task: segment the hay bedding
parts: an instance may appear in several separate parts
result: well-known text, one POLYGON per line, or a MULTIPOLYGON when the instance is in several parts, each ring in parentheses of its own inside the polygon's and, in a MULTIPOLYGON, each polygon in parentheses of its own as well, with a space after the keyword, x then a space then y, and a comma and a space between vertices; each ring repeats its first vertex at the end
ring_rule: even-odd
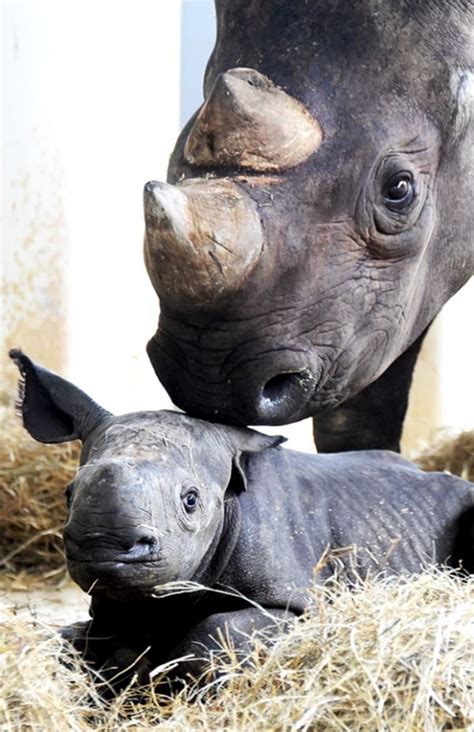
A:
POLYGON ((315 591, 315 608, 307 619, 300 621, 269 650, 258 646, 247 669, 237 668, 231 653, 217 661, 227 680, 214 697, 199 696, 190 702, 190 688, 173 698, 159 697, 149 688, 140 703, 128 692, 106 707, 81 669, 78 659, 66 669, 59 661, 60 644, 49 627, 16 617, 13 611, 4 613, 1 645, 0 694, 0 722, 6 730, 48 729, 67 730, 121 730, 157 727, 169 730, 360 730, 421 731, 474 729, 474 580, 462 581, 434 571, 412 579, 387 582, 373 581, 353 592, 341 586, 315 591))
POLYGON ((31 439, 10 409, 2 408, 0 415, 2 425, 0 445, 0 524, 1 528, 0 567, 4 575, 14 576, 17 588, 31 584, 32 575, 41 576, 41 585, 46 581, 58 581, 65 578, 65 562, 62 547, 62 529, 66 513, 64 490, 75 474, 80 452, 80 443, 68 443, 56 445, 42 445, 31 439))
POLYGON ((452 435, 442 432, 431 445, 426 445, 422 451, 417 455, 414 458, 423 470, 430 471, 446 471, 459 476, 466 480, 474 482, 474 430, 452 435))
MULTIPOLYGON (((216 697, 190 700, 191 688, 173 699, 160 698, 149 688, 141 704, 127 692, 106 708, 76 659, 68 668, 59 662, 60 644, 51 622, 41 622, 33 603, 30 615, 20 614, 14 606, 4 607, 0 637, 0 726, 2 730, 52 729, 65 730, 119 730, 157 726, 169 730, 207 729, 264 730, 424 730, 474 730, 474 577, 465 582, 438 572, 396 582, 371 582, 354 593, 340 586, 317 591, 314 611, 306 621, 297 623, 291 633, 281 638, 271 650, 258 647, 249 668, 237 669, 231 654, 221 658, 227 681, 216 697)), ((79 445, 39 445, 28 437, 10 411, 3 411, 0 463, 1 585, 9 590, 62 582, 66 574, 60 536, 65 513, 63 492, 76 471, 79 445)), ((446 441, 425 452, 419 460, 425 469, 446 469, 474 480, 474 431, 446 441)))

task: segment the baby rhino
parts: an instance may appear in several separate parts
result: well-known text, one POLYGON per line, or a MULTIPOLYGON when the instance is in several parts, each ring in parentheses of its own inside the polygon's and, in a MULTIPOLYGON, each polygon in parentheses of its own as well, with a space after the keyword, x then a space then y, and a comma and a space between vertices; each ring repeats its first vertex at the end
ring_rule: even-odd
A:
POLYGON ((253 629, 274 629, 283 622, 304 612, 310 602, 310 584, 329 578, 337 566, 349 582, 372 573, 418 572, 428 564, 446 564, 474 572, 474 490, 469 483, 447 474, 423 472, 397 455, 380 450, 313 456, 279 448, 283 438, 263 435, 251 430, 208 423, 173 412, 140 412, 113 417, 72 384, 37 365, 17 349, 10 354, 21 371, 21 409, 25 427, 36 440, 49 443, 80 439, 83 444, 81 466, 66 493, 69 512, 63 535, 70 576, 92 596, 90 621, 70 636, 89 661, 119 684, 136 657, 142 678, 155 666, 179 657, 194 655, 175 670, 176 677, 202 672, 223 631, 240 651, 245 651, 253 629), (184 582, 199 583, 185 591, 184 582), (330 556, 337 549, 337 562, 330 556))

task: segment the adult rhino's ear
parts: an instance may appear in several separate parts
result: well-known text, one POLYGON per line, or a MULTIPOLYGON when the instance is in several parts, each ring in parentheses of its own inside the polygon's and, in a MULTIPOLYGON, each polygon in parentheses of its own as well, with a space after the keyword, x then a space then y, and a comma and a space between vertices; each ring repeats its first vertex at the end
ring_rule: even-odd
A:
POLYGON ((58 443, 79 439, 84 441, 89 433, 104 419, 111 414, 98 405, 81 390, 63 378, 32 362, 30 358, 17 349, 12 349, 9 353, 10 358, 15 362, 21 374, 17 406, 23 420, 24 427, 34 439, 46 443, 58 443))
POLYGON ((226 427, 233 449, 233 461, 232 472, 229 487, 232 491, 239 492, 247 488, 246 466, 248 457, 250 453, 256 453, 269 448, 278 446, 288 439, 280 435, 274 436, 267 435, 248 428, 226 427))

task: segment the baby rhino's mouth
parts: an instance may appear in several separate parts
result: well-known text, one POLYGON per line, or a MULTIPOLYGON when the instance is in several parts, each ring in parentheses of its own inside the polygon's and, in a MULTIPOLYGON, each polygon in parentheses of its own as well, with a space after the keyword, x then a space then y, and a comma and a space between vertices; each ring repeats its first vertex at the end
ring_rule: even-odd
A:
POLYGON ((150 528, 141 526, 121 527, 120 530, 110 531, 98 530, 94 528, 81 532, 78 527, 69 523, 64 529, 64 542, 69 572, 82 589, 93 594, 100 592, 107 594, 124 595, 149 594, 153 586, 161 581, 163 566, 162 555, 155 532, 150 528))
POLYGON ((103 595, 114 599, 125 600, 150 597, 155 586, 169 579, 163 577, 162 564, 158 559, 148 561, 112 559, 75 559, 68 556, 67 560, 68 570, 73 580, 87 593, 93 595, 103 595))

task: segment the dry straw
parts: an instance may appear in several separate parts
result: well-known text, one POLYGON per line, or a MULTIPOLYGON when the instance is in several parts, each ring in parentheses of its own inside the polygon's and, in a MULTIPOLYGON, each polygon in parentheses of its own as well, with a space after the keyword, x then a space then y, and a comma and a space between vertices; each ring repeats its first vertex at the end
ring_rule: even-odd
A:
POLYGON ((2 408, 0 415, 2 425, 0 445, 0 521, 1 531, 0 554, 0 569, 5 573, 14 574, 18 586, 31 572, 41 575, 42 580, 63 578, 64 574, 64 555, 62 549, 62 528, 65 516, 64 490, 76 472, 79 454, 79 444, 42 445, 30 438, 11 409, 2 408))
POLYGON ((425 447, 422 452, 415 456, 415 460, 424 470, 431 471, 446 471, 470 481, 474 481, 474 430, 451 435, 444 431, 440 433, 435 441, 425 447))
MULTIPOLYGON (((58 658, 64 651, 53 628, 5 609, 0 634, 0 728, 7 730, 124 730, 157 727, 169 730, 371 730, 398 731, 474 730, 474 579, 464 581, 436 572, 397 582, 373 581, 354 591, 338 586, 315 591, 315 605, 310 617, 296 626, 269 650, 260 643, 244 669, 239 667, 232 653, 216 661, 226 682, 216 694, 194 696, 190 686, 173 699, 160 698, 151 688, 140 701, 130 691, 106 707, 77 660, 72 658, 66 667, 58 658)), ((0 559, 9 587, 31 586, 32 578, 56 580, 64 576, 64 559, 61 546, 61 529, 65 513, 63 492, 76 471, 79 445, 40 445, 29 438, 11 411, 3 412, 0 463, 0 521, 2 528, 0 559)), ((420 457, 424 469, 448 470, 473 480, 474 432, 446 440, 420 457)), ((154 678, 159 679, 162 671, 156 668, 154 678)))
POLYGON ((297 623, 268 650, 259 644, 244 668, 238 666, 232 652, 216 661, 225 681, 219 684, 219 693, 200 692, 191 699, 191 686, 172 699, 158 696, 148 688, 140 701, 129 691, 107 706, 101 699, 76 660, 66 667, 59 662, 60 643, 48 627, 18 619, 13 612, 6 614, 2 628, 0 683, 0 724, 4 730, 118 730, 156 728, 171 730, 348 730, 372 730, 406 732, 474 729, 474 578, 464 581, 436 571, 416 577, 394 581, 371 581, 355 590, 337 586, 315 590, 315 605, 308 618, 297 623))

